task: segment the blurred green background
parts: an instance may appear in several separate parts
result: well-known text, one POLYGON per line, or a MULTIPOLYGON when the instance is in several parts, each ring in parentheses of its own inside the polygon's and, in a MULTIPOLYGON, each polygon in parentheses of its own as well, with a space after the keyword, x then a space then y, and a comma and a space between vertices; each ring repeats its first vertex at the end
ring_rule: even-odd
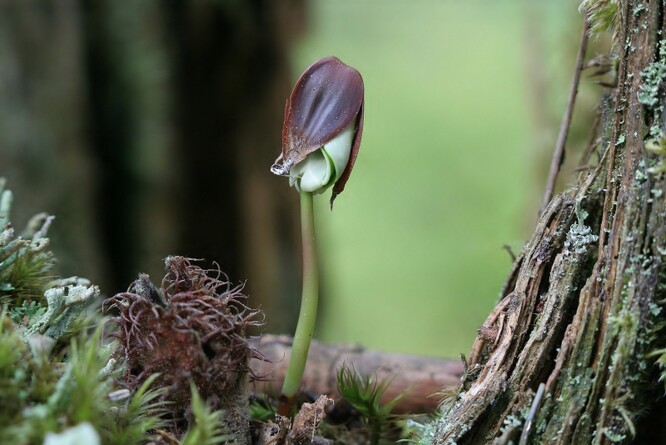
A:
MULTIPOLYGON (((163 256, 179 254, 218 262, 233 283, 245 282, 251 305, 263 307, 267 315, 267 332, 293 332, 300 296, 300 272, 297 195, 283 178, 273 177, 267 170, 278 154, 284 102, 299 73, 320 57, 335 55, 362 72, 367 92, 363 144, 354 173, 331 213, 327 208, 328 196, 317 199, 322 269, 322 298, 318 336, 327 342, 354 342, 378 349, 455 357, 468 352, 477 329, 492 308, 512 262, 503 244, 519 252, 534 222, 572 72, 582 19, 574 2, 414 0, 294 0, 276 1, 204 0, 177 2, 154 0, 84 0, 71 2, 7 0, 0 7, 0 172, 16 192, 19 226, 34 212, 45 210, 58 216, 52 234, 63 274, 90 276, 108 296, 125 289, 138 272, 147 272, 159 283, 163 256)), ((570 153, 584 145, 585 134, 576 130, 587 125, 599 90, 586 83, 576 115, 569 146, 570 153)))
MULTIPOLYGON (((535 124, 531 117, 530 89, 526 71, 528 58, 542 55, 529 53, 529 20, 548 19, 535 28, 545 43, 567 29, 566 19, 571 18, 572 42, 576 41, 577 18, 561 4, 559 10, 546 5, 526 7, 526 2, 390 1, 343 2, 314 2, 310 34, 299 44, 294 63, 300 72, 311 61, 332 53, 361 71, 366 84, 366 109, 362 150, 352 178, 331 213, 326 210, 327 200, 320 197, 318 223, 321 227, 326 289, 321 334, 323 340, 359 342, 378 349, 452 356, 467 352, 480 325, 494 305, 512 262, 502 246, 506 243, 519 252, 534 217, 545 176, 538 178, 540 148, 533 145, 535 124)), ((565 99, 567 86, 555 76, 547 78, 565 99)), ((574 58, 564 61, 561 75, 568 78, 574 58)), ((552 109, 564 110, 558 99, 552 109)), ((545 57, 536 63, 549 64, 545 57)))
POLYGON ((529 187, 535 184, 528 175, 530 167, 528 109, 522 76, 523 30, 518 6, 459 2, 424 2, 418 7, 407 1, 370 2, 317 2, 312 34, 299 49, 297 60, 311 61, 333 53, 362 72, 366 86, 366 107, 363 143, 358 163, 344 194, 340 196, 332 213, 326 210, 326 199, 319 199, 319 217, 327 275, 321 338, 330 341, 352 341, 383 349, 455 356, 469 350, 476 330, 492 307, 512 261, 501 245, 507 243, 520 246, 529 187), (382 20, 375 18, 380 8, 382 20))

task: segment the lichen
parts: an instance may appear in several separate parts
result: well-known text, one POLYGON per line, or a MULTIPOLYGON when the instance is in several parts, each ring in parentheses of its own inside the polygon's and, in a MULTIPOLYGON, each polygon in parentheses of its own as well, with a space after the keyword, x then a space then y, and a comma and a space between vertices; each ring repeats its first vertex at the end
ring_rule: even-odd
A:
MULTIPOLYGON (((660 130, 658 134, 646 142, 645 146, 646 150, 656 155, 656 161, 653 166, 647 169, 648 173, 656 175, 666 172, 666 135, 662 132, 660 130)), ((664 192, 660 189, 654 189, 650 192, 657 198, 661 197, 664 192)))
POLYGON ((218 270, 206 271, 179 257, 167 257, 168 274, 159 291, 146 278, 138 280, 130 290, 136 293, 117 296, 113 301, 121 314, 131 321, 121 326, 135 331, 124 337, 133 348, 129 353, 102 332, 108 332, 99 308, 100 289, 85 279, 77 277, 58 279, 54 270, 55 258, 46 232, 54 218, 43 214, 34 217, 19 238, 9 220, 13 197, 0 177, 0 402, 0 442, 30 445, 73 443, 77 440, 112 445, 137 445, 149 442, 164 443, 164 436, 156 437, 157 430, 167 435, 169 443, 210 445, 223 442, 240 444, 247 443, 233 428, 247 421, 247 357, 259 355, 248 346, 244 334, 245 328, 258 323, 258 312, 244 306, 240 288, 230 287, 218 270), (191 386, 187 371, 195 384, 206 390, 224 385, 225 391, 207 393, 205 402, 191 386), (180 358, 202 359, 202 368, 187 368, 188 363, 180 358), (119 360, 124 356, 138 356, 145 361, 119 360), (134 379, 128 388, 119 384, 129 377, 134 379), (182 381, 168 380, 182 370, 182 381), (196 338, 198 343, 178 342, 183 338, 196 338), (223 361, 227 366, 223 372, 204 372, 219 370, 223 361), (179 396, 188 402, 175 405, 179 396), (223 405, 226 412, 214 409, 223 405), (173 418, 176 410, 181 418, 173 418))
MULTIPOLYGON (((661 122, 661 117, 663 113, 663 105, 659 99, 663 83, 666 78, 666 40, 660 40, 658 50, 658 59, 650 64, 640 73, 643 81, 637 94, 638 101, 652 111, 652 122, 655 123, 661 122)), ((659 165, 647 170, 651 173, 661 173, 666 170, 664 166, 663 159, 665 152, 664 135, 659 125, 653 124, 650 128, 649 132, 650 138, 645 145, 647 150, 650 150, 660 155, 659 165)))
POLYGON ((101 445, 101 440, 99 435, 93 426, 88 422, 83 422, 78 425, 72 427, 65 430, 60 433, 55 433, 51 432, 47 433, 44 439, 44 445, 76 445, 80 444, 93 445, 101 445))
POLYGON ((589 246, 595 244, 598 240, 598 235, 594 234, 589 226, 587 226, 576 221, 571 227, 567 235, 567 238, 564 244, 564 249, 563 254, 566 256, 578 256, 583 254, 588 250, 589 246))
POLYGON ((102 329, 99 315, 88 310, 99 297, 99 289, 86 280, 78 278, 59 280, 54 270, 55 257, 49 249, 50 242, 47 232, 53 218, 42 213, 33 218, 19 237, 10 221, 13 196, 0 177, 0 401, 0 443, 18 443, 28 445, 71 443, 77 438, 91 444, 98 442, 113 445, 137 445, 150 439, 149 431, 161 426, 158 414, 161 405, 152 403, 159 393, 148 390, 149 383, 121 399, 108 397, 118 388, 115 378, 113 363, 107 359, 111 351, 101 338, 102 329))
POLYGON ((659 48, 658 52, 659 56, 658 60, 649 64, 640 74, 643 80, 638 93, 638 98, 639 102, 649 107, 653 107, 659 102, 659 90, 666 76, 666 40, 661 40, 659 43, 659 48))
POLYGON ((606 427, 603 431, 604 436, 614 443, 620 443, 624 441, 627 437, 625 434, 622 434, 614 431, 610 428, 606 427))
POLYGON ((54 271, 55 258, 49 247, 48 231, 55 217, 42 213, 31 218, 26 228, 18 236, 10 220, 13 195, 10 190, 5 189, 5 180, 0 177, 0 305, 6 307, 8 315, 13 322, 18 324, 20 334, 26 339, 36 334, 45 335, 54 341, 63 343, 69 336, 75 324, 84 322, 87 316, 87 310, 99 297, 99 289, 87 280, 75 277, 60 280, 54 271))

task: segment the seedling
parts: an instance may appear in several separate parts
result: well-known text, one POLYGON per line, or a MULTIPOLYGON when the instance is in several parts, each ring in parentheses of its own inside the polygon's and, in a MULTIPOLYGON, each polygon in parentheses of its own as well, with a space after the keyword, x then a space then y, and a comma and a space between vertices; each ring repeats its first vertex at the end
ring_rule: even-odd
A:
POLYGON ((377 445, 388 423, 391 412, 398 401, 403 397, 404 393, 400 394, 388 402, 382 402, 383 397, 391 382, 391 378, 379 380, 377 375, 363 376, 356 371, 353 366, 343 364, 337 372, 337 385, 339 394, 357 410, 370 430, 370 441, 371 445, 377 445))
POLYGON ((320 194, 333 185, 331 208, 336 197, 342 192, 353 168, 359 149, 362 135, 364 110, 364 87, 362 78, 359 72, 333 56, 314 62, 299 78, 286 104, 282 138, 282 153, 271 168, 272 173, 283 176, 289 176, 289 182, 300 194, 303 267, 303 282, 301 306, 288 369, 283 386, 279 412, 283 415, 289 415, 302 378, 315 325, 318 301, 318 271, 314 221, 313 194, 320 194))

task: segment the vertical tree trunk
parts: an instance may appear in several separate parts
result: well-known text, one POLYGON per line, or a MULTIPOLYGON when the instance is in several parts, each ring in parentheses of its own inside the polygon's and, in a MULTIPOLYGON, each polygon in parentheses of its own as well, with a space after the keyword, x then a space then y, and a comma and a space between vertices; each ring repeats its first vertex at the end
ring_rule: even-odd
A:
POLYGON ((59 2, 12 0, 0 1, 0 176, 5 176, 16 194, 18 203, 14 209, 13 220, 20 228, 36 211, 45 211, 57 215, 58 219, 51 232, 53 244, 60 247, 67 246, 66 253, 59 254, 59 267, 66 272, 96 278, 96 282, 106 282, 109 265, 99 253, 101 249, 93 214, 90 210, 95 204, 94 190, 96 181, 94 156, 89 149, 85 116, 90 114, 86 84, 84 15, 77 0, 64 0, 59 2))
POLYGON ((19 223, 39 209, 58 215, 52 236, 61 272, 89 277, 108 294, 124 289, 140 271, 161 276, 161 258, 176 253, 218 262, 235 283, 247 280, 253 306, 260 306, 271 315, 272 330, 293 332, 298 302, 298 197, 267 171, 278 153, 284 104, 291 88, 290 47, 304 27, 307 6, 304 0, 267 1, 161 0, 2 0, 0 10, 0 176, 7 176, 20 202, 29 203, 14 216, 19 223))
MULTIPOLYGON (((666 249, 664 154, 646 150, 646 146, 664 150, 663 95, 662 83, 666 75, 665 11, 662 2, 630 0, 623 2, 593 2, 592 6, 613 14, 616 21, 617 87, 611 90, 611 112, 600 112, 606 119, 596 140, 602 156, 598 165, 582 175, 575 188, 552 199, 541 216, 532 237, 516 261, 505 286, 504 297, 480 329, 468 363, 461 392, 433 427, 432 442, 466 444, 495 443, 593 444, 630 443, 637 435, 637 421, 655 407, 658 394, 663 393, 655 360, 650 353, 666 346, 666 331, 662 329, 666 279, 664 257, 666 249)), ((590 20, 601 20, 594 13, 590 20)))
POLYGON ((267 171, 280 149, 279 145, 284 104, 291 84, 287 53, 290 44, 303 28, 305 4, 304 0, 236 2, 214 2, 197 0, 189 2, 172 2, 168 4, 175 92, 176 144, 175 152, 178 176, 177 248, 188 255, 217 261, 232 280, 247 280, 253 306, 259 306, 270 315, 272 328, 278 332, 293 330, 298 299, 296 266, 290 263, 296 259, 297 196, 284 187, 276 187, 281 181, 267 171))

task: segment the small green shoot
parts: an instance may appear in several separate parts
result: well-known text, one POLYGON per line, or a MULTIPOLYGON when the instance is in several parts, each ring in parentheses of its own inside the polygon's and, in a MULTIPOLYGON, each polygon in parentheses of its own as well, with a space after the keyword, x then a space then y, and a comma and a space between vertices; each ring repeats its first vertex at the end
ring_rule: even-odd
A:
POLYGON ((319 287, 318 274, 317 253, 315 235, 313 197, 312 192, 301 192, 301 223, 303 258, 303 280, 301 304, 297 326, 294 336, 289 365, 283 384, 282 393, 287 401, 279 407, 280 415, 289 416, 302 379, 315 326, 318 303, 318 293, 319 287))
POLYGON ((181 441, 181 445, 213 445, 233 440, 233 438, 225 433, 222 421, 223 415, 222 411, 218 411, 212 410, 208 404, 203 401, 194 384, 191 384, 192 397, 191 404, 193 418, 192 425, 181 441))
POLYGON ((658 365, 661 371, 659 381, 663 382, 666 390, 666 348, 662 349, 658 349, 648 354, 647 357, 652 358, 656 357, 655 364, 658 365))
POLYGON ((255 399, 250 403, 249 411, 250 409, 250 417, 255 420, 263 422, 270 420, 275 419, 276 411, 272 405, 267 401, 255 399))
POLYGON ((151 389, 153 382, 158 378, 159 374, 153 374, 137 389, 135 393, 129 400, 124 408, 120 410, 121 415, 118 416, 117 423, 114 424, 111 430, 112 443, 120 445, 122 444, 141 443, 146 437, 146 432, 165 427, 165 423, 163 417, 167 412, 166 407, 169 403, 161 400, 166 392, 166 388, 151 389))
POLYGON ((406 393, 401 393, 390 401, 382 403, 382 399, 391 382, 391 378, 379 381, 376 375, 366 376, 359 374, 353 366, 343 364, 337 372, 337 385, 339 394, 357 410, 370 430, 370 441, 372 445, 380 444, 380 440, 388 425, 391 413, 396 404, 406 393))

